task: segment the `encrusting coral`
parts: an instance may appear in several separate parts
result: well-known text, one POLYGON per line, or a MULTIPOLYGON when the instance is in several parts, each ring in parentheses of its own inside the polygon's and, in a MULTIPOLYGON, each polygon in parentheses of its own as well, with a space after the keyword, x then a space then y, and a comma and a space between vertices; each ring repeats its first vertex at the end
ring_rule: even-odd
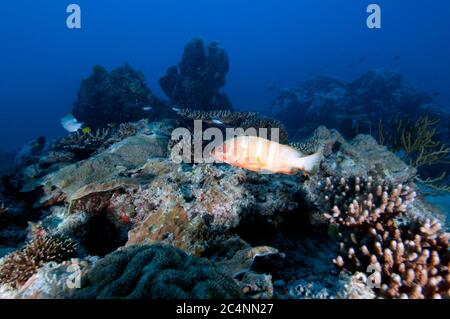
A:
POLYGON ((158 244, 154 245, 135 245, 116 251, 100 260, 86 276, 80 290, 76 293, 75 298, 119 298, 172 299, 203 299, 207 298, 222 299, 238 298, 242 297, 242 292, 232 278, 220 271, 208 260, 188 255, 180 249, 166 245, 158 244))
POLYGON ((75 255, 77 244, 72 240, 68 238, 48 235, 44 233, 36 233, 34 239, 25 245, 22 249, 5 256, 0 265, 0 283, 5 284, 14 288, 18 288, 27 282, 45 263, 52 262, 60 263, 75 255))
POLYGON ((402 220, 406 215, 409 205, 415 200, 416 194, 412 187, 402 185, 394 186, 380 179, 370 177, 364 178, 355 177, 350 179, 328 177, 319 186, 323 200, 324 216, 330 223, 339 226, 340 248, 341 253, 333 261, 338 268, 353 272, 367 272, 372 285, 380 298, 450 298, 450 273, 449 234, 442 231, 440 223, 435 220, 416 218, 402 220))

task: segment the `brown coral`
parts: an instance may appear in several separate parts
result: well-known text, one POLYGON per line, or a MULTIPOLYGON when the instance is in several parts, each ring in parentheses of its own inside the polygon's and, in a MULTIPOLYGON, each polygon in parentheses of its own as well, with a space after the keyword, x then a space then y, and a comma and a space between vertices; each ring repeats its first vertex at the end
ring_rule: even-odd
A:
POLYGON ((416 195, 412 187, 400 185, 394 187, 380 179, 376 181, 372 177, 362 178, 353 178, 349 180, 329 177, 320 185, 325 207, 324 217, 333 224, 340 226, 340 254, 333 261, 338 268, 353 272, 367 272, 372 285, 380 297, 389 298, 446 298, 450 296, 450 273, 449 234, 442 231, 440 223, 434 220, 417 218, 412 221, 404 221, 400 219, 408 209, 408 205, 414 201, 416 195))
POLYGON ((51 262, 59 263, 65 261, 75 254, 76 248, 76 243, 72 240, 68 238, 39 234, 22 249, 5 256, 0 266, 0 283, 8 285, 14 288, 22 286, 30 278, 36 273, 38 269, 46 263, 51 262))
POLYGON ((399 184, 394 187, 389 183, 380 178, 376 179, 370 176, 366 177, 355 177, 350 179, 330 177, 325 178, 325 182, 318 182, 322 197, 325 202, 324 206, 327 211, 324 215, 331 223, 348 226, 376 223, 383 215, 387 214, 391 217, 397 216, 405 212, 408 204, 415 200, 416 194, 412 187, 399 184))
POLYGON ((358 229, 347 236, 343 236, 343 240, 340 244, 341 253, 334 261, 338 267, 353 271, 366 271, 371 274, 370 279, 379 296, 390 298, 450 298, 450 279, 449 268, 450 264, 449 247, 449 234, 441 232, 441 226, 437 221, 425 220, 419 220, 412 224, 399 227, 393 219, 388 219, 363 229, 358 229))

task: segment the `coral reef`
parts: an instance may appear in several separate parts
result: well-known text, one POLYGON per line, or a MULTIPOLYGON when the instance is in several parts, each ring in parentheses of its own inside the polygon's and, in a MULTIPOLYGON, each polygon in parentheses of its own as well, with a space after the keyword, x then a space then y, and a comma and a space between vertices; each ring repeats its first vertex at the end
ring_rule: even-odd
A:
POLYGON ((221 272, 205 259, 190 256, 181 250, 170 246, 158 245, 144 245, 140 246, 131 246, 117 251, 98 261, 83 279, 82 288, 76 292, 75 298, 134 298, 157 299, 203 299, 208 298, 221 299, 240 298, 242 294, 239 288, 232 278, 221 272))
POLYGON ((35 238, 31 241, 22 249, 8 255, 3 258, 0 264, 0 283, 16 288, 26 283, 29 278, 41 267, 46 263, 51 262, 61 262, 66 260, 75 255, 76 249, 76 243, 72 240, 68 238, 59 237, 42 234, 37 234, 35 238))
POLYGON ((19 298, 70 298, 74 297, 119 298, 208 298, 215 296, 234 298, 304 298, 447 297, 448 257, 448 237, 440 227, 442 217, 437 210, 422 201, 421 192, 412 182, 418 172, 368 135, 359 135, 347 141, 335 130, 320 126, 307 139, 295 134, 291 144, 306 155, 324 149, 319 171, 311 176, 258 174, 222 164, 185 164, 172 161, 168 155, 172 128, 199 118, 207 125, 226 128, 260 121, 277 122, 252 112, 213 111, 180 109, 178 116, 157 122, 143 121, 108 127, 87 135, 76 134, 53 141, 42 140, 37 148, 23 152, 16 170, 3 179, 5 186, 0 192, 0 202, 8 209, 0 214, 0 254, 11 253, 2 260, 10 260, 30 233, 29 221, 35 221, 44 228, 50 238, 72 237, 79 245, 77 260, 57 260, 53 263, 40 262, 14 290, 11 283, 0 285, 0 296, 19 298), (81 266, 83 290, 73 289, 64 284, 70 279, 72 262, 81 266), (373 258, 376 272, 367 272, 373 258), (378 277, 379 288, 371 288, 378 277), (215 286, 223 280, 227 288, 215 286), (391 252, 394 264, 389 258, 391 252))
POLYGON ((369 176, 365 178, 354 177, 350 179, 329 177, 319 186, 322 199, 324 203, 321 207, 325 217, 331 224, 340 225, 340 254, 333 261, 338 267, 351 271, 368 272, 370 281, 380 297, 395 298, 449 298, 450 279, 449 274, 450 259, 449 246, 449 235, 441 230, 441 225, 437 220, 423 219, 400 219, 406 215, 410 204, 414 201, 416 194, 412 187, 402 185, 394 186, 382 180, 377 180, 369 176))
POLYGON ((353 82, 348 83, 338 79, 326 76, 320 76, 304 82, 294 89, 281 91, 277 97, 272 102, 270 115, 282 121, 290 131, 298 131, 301 136, 305 136, 312 132, 317 126, 322 125, 335 128, 346 137, 353 137, 359 133, 377 134, 379 119, 385 121, 398 115, 407 115, 414 118, 426 115, 431 115, 437 118, 442 118, 443 122, 448 121, 449 115, 444 113, 434 105, 432 97, 413 88, 403 86, 401 74, 380 69, 369 71, 353 82))
POLYGON ((126 64, 125 65, 109 72, 101 66, 94 66, 90 77, 82 81, 73 109, 73 115, 81 122, 85 123, 85 125, 94 129, 107 127, 108 124, 113 123, 117 124, 127 122, 136 121, 147 116, 142 107, 159 107, 164 104, 156 97, 147 86, 143 73, 135 70, 130 65, 126 64))
POLYGON ((340 178, 338 182, 335 178, 327 177, 324 183, 318 182, 321 194, 329 207, 325 209, 331 212, 324 215, 331 223, 340 225, 351 226, 366 224, 374 224, 385 214, 389 214, 391 218, 406 212, 407 206, 415 200, 416 192, 409 186, 400 185, 394 186, 381 179, 376 180, 371 176, 366 177, 355 177, 350 179, 340 178))
POLYGON ((220 92, 220 90, 225 84, 225 79, 229 69, 229 64, 228 57, 224 49, 216 42, 206 42, 201 39, 196 38, 191 40, 186 44, 182 58, 178 66, 173 66, 168 69, 165 75, 159 79, 159 83, 165 94, 169 97, 172 104, 185 108, 189 108, 207 110, 231 109, 232 105, 226 94, 220 92))

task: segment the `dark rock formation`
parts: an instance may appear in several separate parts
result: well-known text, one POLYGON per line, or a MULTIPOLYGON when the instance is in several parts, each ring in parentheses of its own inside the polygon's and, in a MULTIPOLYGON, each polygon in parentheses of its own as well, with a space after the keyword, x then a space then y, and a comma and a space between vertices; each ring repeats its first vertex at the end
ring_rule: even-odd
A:
POLYGON ((180 107, 206 110, 221 109, 232 109, 231 103, 226 94, 220 92, 220 90, 225 84, 225 79, 229 69, 229 64, 228 57, 224 49, 216 42, 210 42, 206 43, 200 39, 192 39, 185 47, 181 62, 176 66, 169 67, 165 75, 159 79, 160 86, 164 92, 170 99, 172 103, 180 107))
POLYGON ((126 64, 110 72, 100 66, 94 66, 92 75, 88 78, 82 81, 80 89, 73 108, 73 114, 79 121, 92 128, 103 128, 112 123, 120 123, 136 121, 147 116, 147 112, 142 109, 145 107, 160 107, 163 103, 151 91, 148 87, 142 72, 134 70, 130 65, 126 64))
POLYGON ((274 100, 271 107, 271 115, 279 119, 292 131, 298 131, 298 135, 303 136, 308 134, 319 125, 323 125, 337 129, 346 137, 353 137, 359 133, 373 134, 377 133, 380 119, 387 125, 396 115, 414 118, 427 115, 439 118, 448 117, 434 105, 431 96, 414 88, 403 86, 402 77, 399 73, 376 69, 368 72, 355 81, 348 83, 338 79, 326 76, 322 76, 306 81, 293 90, 282 90, 274 100))

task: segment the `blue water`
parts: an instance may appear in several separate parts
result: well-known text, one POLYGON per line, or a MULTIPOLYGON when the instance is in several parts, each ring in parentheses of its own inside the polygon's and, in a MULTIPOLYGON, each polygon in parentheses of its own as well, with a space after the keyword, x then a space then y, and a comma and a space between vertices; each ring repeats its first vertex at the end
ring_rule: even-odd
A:
POLYGON ((450 66, 449 16, 450 0, 373 0, 382 7, 382 30, 369 30, 366 26, 366 7, 371 1, 323 0, 258 0, 197 0, 193 1, 171 0, 57 0, 13 0, 0 3, 0 71, 0 150, 13 150, 41 134, 51 137, 65 134, 59 124, 59 118, 71 110, 81 80, 89 75, 93 64, 101 64, 110 69, 129 61, 135 68, 143 71, 152 90, 163 97, 157 81, 167 68, 179 61, 185 43, 194 36, 221 41, 230 56, 231 69, 224 89, 238 108, 265 110, 274 94, 267 90, 267 86, 293 87, 310 76, 324 73, 351 80, 372 68, 379 67, 401 71, 408 83, 429 92, 440 91, 439 102, 445 107, 449 106, 450 66), (78 3, 82 10, 82 30, 69 30, 66 26, 66 6, 71 3, 78 3))

